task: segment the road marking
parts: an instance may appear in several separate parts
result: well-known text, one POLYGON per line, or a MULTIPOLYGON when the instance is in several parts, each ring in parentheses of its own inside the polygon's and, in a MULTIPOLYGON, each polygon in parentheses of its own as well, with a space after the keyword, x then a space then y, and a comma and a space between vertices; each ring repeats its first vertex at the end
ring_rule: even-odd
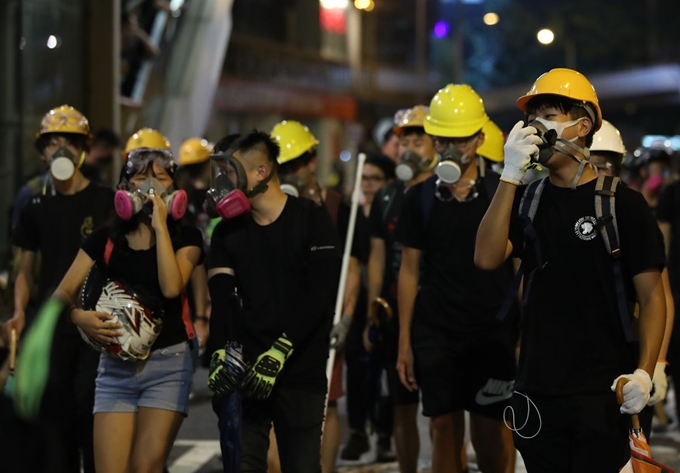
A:
POLYGON ((169 473, 194 473, 198 471, 215 456, 221 453, 219 441, 185 440, 177 440, 174 446, 191 447, 188 451, 179 457, 169 468, 169 473))

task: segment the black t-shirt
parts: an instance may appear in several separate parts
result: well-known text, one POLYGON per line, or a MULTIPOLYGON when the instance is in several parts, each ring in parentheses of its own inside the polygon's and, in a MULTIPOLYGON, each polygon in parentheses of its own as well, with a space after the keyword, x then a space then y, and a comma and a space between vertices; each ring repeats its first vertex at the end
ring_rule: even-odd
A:
MULTIPOLYGON (((534 221, 540 244, 545 266, 535 277, 525 312, 520 360, 516 385, 519 390, 537 394, 560 395, 609 392, 611 384, 618 375, 632 372, 636 368, 637 346, 626 342, 618 309, 612 261, 596 225, 595 200, 595 179, 573 190, 546 183, 534 221)), ((618 186, 615 198, 624 278, 631 308, 635 297, 632 277, 648 269, 661 269, 664 264, 664 255, 657 225, 647 204, 641 194, 624 186, 618 186)), ((510 232, 514 255, 523 259, 526 275, 537 267, 533 249, 524 247, 524 234, 518 214, 519 204, 526 187, 522 186, 516 190, 510 232)))
MULTIPOLYGON (((288 196, 282 214, 270 225, 259 226, 249 214, 234 219, 222 220, 212 234, 209 267, 214 268, 233 268, 235 275, 237 290, 242 301, 242 308, 232 315, 233 325, 229 328, 235 339, 243 344, 246 358, 251 361, 271 347, 273 343, 288 327, 302 323, 304 302, 309 296, 306 286, 310 277, 329 281, 337 288, 337 277, 330 274, 307 275, 307 261, 315 254, 326 253, 330 263, 340 260, 339 239, 328 211, 308 200, 288 196)), ((322 302, 323 308, 313 322, 314 326, 307 340, 294 348, 294 352, 276 384, 301 387, 321 392, 325 391, 325 366, 328 356, 330 328, 334 309, 334 296, 322 302)))
POLYGON ((670 280, 674 292, 680 291, 680 241, 677 236, 680 236, 680 181, 677 181, 664 188, 659 199, 658 205, 656 209, 656 215, 659 220, 671 224, 671 234, 670 249, 668 257, 668 268, 670 280))
MULTIPOLYGON (((83 243, 82 248, 99 266, 106 269, 107 278, 123 280, 134 288, 139 288, 145 293, 161 302, 164 310, 162 329, 152 348, 154 350, 178 344, 188 339, 185 323, 190 323, 188 307, 184 305, 182 296, 170 299, 164 297, 159 283, 157 249, 155 245, 146 250, 134 250, 114 245, 108 265, 104 264, 104 256, 106 244, 110 234, 110 227, 106 226, 97 230, 83 243)), ((173 247, 175 251, 185 247, 194 246, 203 250, 202 236, 196 228, 181 225, 177 235, 173 237, 173 247)), ((203 253, 198 263, 202 263, 203 253)))
MULTIPOLYGON (((422 194, 426 188, 422 182, 414 186, 405 195, 397 227, 397 238, 404 246, 422 250, 420 285, 414 308, 414 337, 420 331, 436 331, 440 333, 478 334, 503 327, 510 330, 511 316, 505 325, 498 322, 497 315, 510 288, 513 277, 513 271, 510 261, 496 271, 482 271, 474 265, 474 253, 477 230, 491 201, 481 178, 477 185, 479 195, 471 201, 461 203, 456 200, 444 202, 434 197, 431 212, 425 223, 422 208, 422 194)), ((432 188, 427 188, 428 192, 434 192, 432 188)))
POLYGON ((109 188, 91 183, 84 190, 72 195, 35 196, 23 209, 12 239, 12 244, 22 249, 41 253, 40 280, 38 290, 38 302, 40 303, 52 294, 73 262, 84 239, 109 218, 114 209, 114 192, 109 188))
MULTIPOLYGON (((350 255, 357 258, 362 263, 368 262, 368 257, 370 250, 370 237, 367 220, 359 208, 359 210, 356 215, 356 220, 350 255)), ((340 249, 343 250, 348 229, 351 212, 350 206, 343 202, 339 206, 337 216, 337 230, 340 240, 340 249)))
POLYGON ((372 203, 369 218, 370 237, 384 240, 385 248, 385 264, 381 296, 386 296, 395 301, 397 298, 398 282, 402 253, 402 246, 395 236, 400 212, 404 201, 405 185, 402 181, 394 181, 381 188, 376 194, 372 203))

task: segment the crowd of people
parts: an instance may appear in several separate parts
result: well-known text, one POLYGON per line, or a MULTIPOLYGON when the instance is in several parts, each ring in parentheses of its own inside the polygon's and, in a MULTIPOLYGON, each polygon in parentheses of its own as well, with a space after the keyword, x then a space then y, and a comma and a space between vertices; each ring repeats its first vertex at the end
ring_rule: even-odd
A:
POLYGON ((35 145, 50 170, 23 188, 17 197, 12 244, 17 250, 13 316, 0 327, 0 362, 5 362, 12 338, 21 339, 15 385, 0 396, 0 470, 15 472, 162 472, 189 407, 194 372, 200 364, 208 369, 225 472, 334 472, 337 458, 356 462, 368 452, 371 434, 377 437, 376 461, 398 461, 400 473, 416 473, 419 455, 418 412, 429 418, 433 473, 469 471, 466 453, 466 419, 480 472, 513 473, 518 449, 529 473, 618 471, 629 459, 629 415, 640 414, 644 431, 650 434, 655 405, 664 400, 668 386, 666 370, 680 380, 680 359, 673 327, 679 272, 680 181, 672 179, 672 150, 643 149, 629 157, 619 131, 605 119, 595 90, 584 75, 569 69, 553 69, 538 77, 530 90, 517 100, 519 120, 506 137, 486 113, 482 99, 470 85, 448 84, 429 103, 398 111, 378 153, 369 155, 360 171, 361 203, 355 213, 340 192, 323 186, 316 174, 319 141, 303 123, 286 119, 267 132, 255 130, 225 136, 213 144, 202 138, 187 139, 174 157, 168 140, 157 130, 142 128, 125 142, 122 170, 114 190, 104 185, 93 163, 119 144, 109 133, 92 136, 87 118, 69 105, 50 110, 41 121, 35 145), (342 450, 338 400, 345 395, 350 435, 342 450), (57 307, 54 326, 45 330, 46 307, 57 307), (622 406, 617 401, 617 384, 622 384, 622 406))

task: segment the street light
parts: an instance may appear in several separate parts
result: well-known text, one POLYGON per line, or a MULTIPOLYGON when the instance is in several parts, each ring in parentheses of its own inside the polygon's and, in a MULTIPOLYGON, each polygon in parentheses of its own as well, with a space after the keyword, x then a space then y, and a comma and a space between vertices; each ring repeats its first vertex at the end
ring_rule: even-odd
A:
POLYGON ((360 10, 364 10, 368 8, 372 2, 372 0, 355 0, 354 3, 355 7, 360 10))
POLYGON ((537 38, 540 43, 546 45, 551 44, 553 41, 555 36, 553 32, 549 29, 541 29, 537 34, 537 38))
POLYGON ((499 15, 493 12, 489 12, 484 15, 483 20, 483 21, 486 25, 491 26, 496 25, 499 21, 499 15))
POLYGON ((330 10, 331 9, 344 9, 348 6, 349 0, 320 0, 320 5, 322 8, 330 10))

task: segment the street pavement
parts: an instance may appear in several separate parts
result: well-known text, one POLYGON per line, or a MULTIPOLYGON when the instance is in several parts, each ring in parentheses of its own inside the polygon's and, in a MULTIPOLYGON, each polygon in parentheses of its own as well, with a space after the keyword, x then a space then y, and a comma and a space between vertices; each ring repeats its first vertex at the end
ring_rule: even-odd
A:
MULTIPOLYGON (((194 395, 191 401, 190 414, 184 422, 168 462, 170 473, 222 473, 216 418, 211 409, 210 392, 207 387, 207 370, 201 369, 196 374, 194 380, 194 395)), ((669 467, 674 469, 680 473, 680 432, 677 427, 662 432, 654 432, 652 444, 654 458, 669 467)), ((398 467, 396 463, 371 464, 375 457, 375 437, 371 443, 371 450, 362 457, 360 461, 351 463, 338 461, 337 473, 398 473, 398 467)), ((431 446, 428 436, 428 420, 420 415, 419 420, 419 431, 421 442, 421 449, 419 473, 430 473, 431 446)), ((342 438, 347 439, 346 413, 344 402, 340 399, 339 406, 342 428, 342 438)), ((477 471, 474 452, 470 446, 468 455, 471 473, 477 471)), ((674 412, 675 398, 672 391, 668 396, 666 411, 674 412)), ((519 454, 515 473, 526 472, 519 454)), ((592 454, 597 455, 596 444, 592 454)))

